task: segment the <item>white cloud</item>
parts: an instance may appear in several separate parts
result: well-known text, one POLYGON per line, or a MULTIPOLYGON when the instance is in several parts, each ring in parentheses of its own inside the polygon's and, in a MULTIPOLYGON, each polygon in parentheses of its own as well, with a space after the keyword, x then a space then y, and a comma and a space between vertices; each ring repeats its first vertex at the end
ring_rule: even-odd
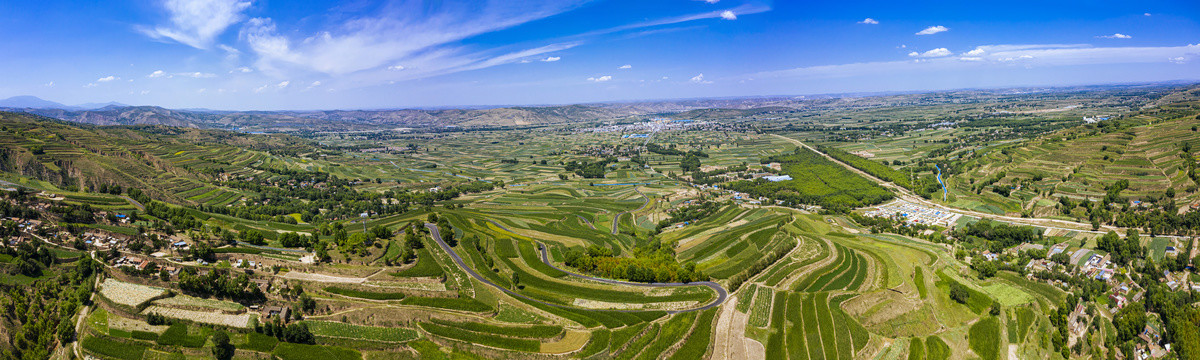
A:
POLYGON ((1117 33, 1112 34, 1114 35, 1097 36, 1097 38, 1116 39, 1130 39, 1133 37, 1125 34, 1117 33))
POLYGON ((312 88, 318 87, 322 85, 321 81, 314 81, 304 90, 314 89, 312 88))
POLYGON ((736 20, 737 16, 733 11, 729 10, 726 10, 720 13, 720 18, 727 20, 736 20))
POLYGON ((878 24, 880 23, 876 20, 868 17, 863 20, 858 22, 860 24, 868 24, 875 25, 873 24, 878 24))
POLYGON ((111 76, 103 77, 98 79, 97 82, 108 82, 120 79, 117 77, 110 75, 111 76))
POLYGON ((253 72, 253 69, 252 69, 248 67, 240 67, 238 68, 229 72, 230 73, 238 72, 243 73, 248 73, 253 72))
POLYGON ((203 93, 206 91, 206 88, 201 88, 197 90, 197 92, 198 94, 203 93))
POLYGON ((94 83, 89 83, 83 86, 85 88, 90 88, 98 86, 98 84, 94 83))
POLYGON ((689 82, 704 84, 711 84, 712 82, 713 81, 708 81, 704 79, 704 75, 705 74, 701 73, 696 76, 692 77, 689 82))
POLYGON ((985 54, 986 50, 977 47, 976 49, 969 51, 964 55, 968 56, 980 56, 985 54))
POLYGON ((606 76, 595 77, 591 77, 587 78, 588 81, 597 82, 604 82, 612 80, 612 76, 604 75, 606 76))
POLYGON ((553 62, 561 60, 561 57, 554 56, 550 56, 542 59, 539 61, 546 62, 553 62))
POLYGON ((1152 16, 1152 14, 1147 12, 1148 13, 1144 13, 1143 15, 1148 17, 1151 16, 1152 16))
MULTIPOLYGON (((460 2, 429 3, 416 1, 391 3, 378 13, 354 19, 304 36, 294 37, 294 29, 280 29, 270 18, 255 18, 248 20, 238 34, 257 58, 256 67, 266 74, 283 77, 294 73, 313 72, 341 75, 363 72, 346 78, 348 82, 373 83, 420 78, 468 69, 517 62, 523 58, 511 58, 492 50, 474 51, 458 42, 462 39, 504 29, 569 11, 583 4, 585 0, 537 0, 533 1, 491 1, 482 6, 460 2), (386 73, 388 65, 403 63, 410 71, 386 73), (493 60, 504 56, 503 62, 493 60)), ((521 51, 528 58, 546 53, 521 51)))
POLYGON ((1182 56, 1178 56, 1178 57, 1169 58, 1168 60, 1173 63, 1178 64, 1182 64, 1186 62, 1187 60, 1186 58, 1182 56))
POLYGON ((166 75, 165 71, 160 70, 157 70, 146 76, 146 77, 151 78, 158 78, 166 75))
POLYGON ((148 90, 143 90, 139 93, 142 95, 146 95, 150 93, 150 91, 148 90))
POLYGON ((921 53, 915 52, 910 52, 907 56, 914 57, 923 57, 927 58, 940 57, 950 56, 952 52, 945 48, 937 48, 921 53))
POLYGON ((626 64, 621 66, 617 69, 630 69, 633 67, 629 64, 626 64))
POLYGON ((288 87, 290 83, 291 82, 286 80, 281 82, 276 85, 275 86, 280 89, 288 87))
POLYGON ((709 4, 715 4, 719 2, 721 0, 701 0, 709 4))
POLYGON ((55 81, 50 81, 50 82, 43 85, 46 87, 53 87, 55 83, 53 82, 55 81))
POLYGON ((387 69, 389 70, 398 71, 403 70, 406 68, 402 65, 397 64, 397 65, 388 66, 387 69))
POLYGON ((958 57, 943 57, 927 59, 823 65, 747 74, 746 78, 839 78, 865 76, 869 77, 900 73, 941 72, 968 69, 976 69, 981 66, 1002 69, 1016 65, 1047 68, 1086 65, 1111 64, 1138 64, 1174 62, 1179 58, 1186 58, 1200 52, 1200 44, 1165 47, 1094 47, 1084 44, 1025 44, 1021 45, 990 45, 978 46, 986 52, 977 60, 958 57))
POLYGON ((959 60, 961 61, 965 61, 976 62, 983 61, 985 60, 981 57, 960 57, 959 60))
POLYGON ((167 39, 199 49, 207 49, 211 47, 215 38, 225 31, 228 27, 242 20, 244 11, 251 6, 251 1, 231 0, 165 0, 163 4, 170 16, 170 24, 157 26, 153 28, 142 27, 138 29, 146 35, 156 39, 167 39))
POLYGON ((916 35, 930 35, 948 31, 950 29, 944 26, 938 25, 936 26, 931 26, 927 28, 916 33, 916 35))

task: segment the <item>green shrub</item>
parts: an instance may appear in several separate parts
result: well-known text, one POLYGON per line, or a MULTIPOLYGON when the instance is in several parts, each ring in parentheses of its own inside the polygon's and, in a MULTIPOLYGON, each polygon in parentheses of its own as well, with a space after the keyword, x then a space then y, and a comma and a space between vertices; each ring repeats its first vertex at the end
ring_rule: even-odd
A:
POLYGON ((577 356, 580 358, 587 358, 598 353, 608 347, 611 336, 611 331, 607 329, 599 329, 592 332, 588 343, 578 352, 577 356))
POLYGON ((202 347, 207 340, 207 336, 198 336, 188 335, 188 325, 178 322, 169 327, 162 335, 158 337, 157 343, 161 345, 175 345, 193 348, 202 347))
POLYGON ((989 316, 980 320, 970 327, 968 337, 970 348, 984 360, 993 360, 998 359, 1000 343, 1000 328, 998 318, 989 316))
POLYGON ((373 292, 351 289, 335 287, 330 286, 324 288, 325 291, 331 293, 350 297, 374 300, 398 300, 406 298, 403 293, 387 292, 373 292))
POLYGON ((436 319, 430 320, 436 324, 459 328, 476 332, 493 334, 503 336, 523 338, 529 338, 544 339, 556 337, 563 332, 562 326, 542 325, 535 325, 526 327, 508 326, 501 326, 472 322, 454 322, 436 319))
POLYGON ((948 345, 940 338, 936 336, 930 336, 925 339, 925 344, 926 360, 945 360, 950 358, 951 351, 948 345))
POLYGON ((256 332, 247 333, 247 340, 245 344, 237 346, 242 349, 251 350, 267 353, 271 352, 279 342, 275 337, 256 332))
POLYGON ((152 332, 142 331, 135 331, 137 330, 131 332, 132 338, 142 340, 156 341, 158 337, 158 334, 152 332))
POLYGON ((403 342, 413 340, 420 336, 418 332, 412 329, 396 327, 381 327, 354 325, 338 322, 326 321, 305 321, 305 323, 313 334, 317 336, 328 336, 369 340, 392 342, 403 342))
POLYGON ((296 344, 287 342, 278 344, 272 352, 272 354, 282 359, 295 360, 361 360, 362 356, 360 352, 355 350, 332 346, 296 344))
POLYGON ((433 258, 429 250, 425 248, 416 250, 417 258, 417 262, 412 267, 390 274, 397 277, 439 277, 444 275, 444 271, 433 258))
POLYGON ((702 359, 707 352, 712 332, 712 325, 717 309, 713 308, 705 311, 701 313, 692 332, 687 339, 672 356, 671 359, 688 360, 702 359))
POLYGON ((409 297, 402 300, 400 304, 439 308, 475 312, 488 312, 494 310, 493 308, 472 298, 438 298, 416 297, 409 297))
POLYGON ((418 325, 423 329, 431 334, 441 337, 462 341, 470 343, 517 351, 536 352, 540 350, 540 342, 535 340, 510 338, 506 337, 469 331, 464 329, 423 322, 418 325))
POLYGON ((126 343, 98 337, 86 337, 82 343, 83 347, 88 351, 102 355, 119 359, 133 360, 137 360, 141 359, 147 347, 141 345, 126 343))

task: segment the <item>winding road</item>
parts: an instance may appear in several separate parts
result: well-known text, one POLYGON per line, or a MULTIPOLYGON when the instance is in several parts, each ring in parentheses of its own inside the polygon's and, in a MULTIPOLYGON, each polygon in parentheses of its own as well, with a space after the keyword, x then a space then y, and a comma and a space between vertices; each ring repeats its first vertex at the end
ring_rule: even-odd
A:
POLYGON ((645 201, 642 206, 637 209, 630 211, 626 211, 619 213, 615 216, 613 220, 611 234, 614 235, 618 234, 618 228, 619 220, 623 215, 643 210, 649 204, 650 200, 648 196, 643 193, 635 186, 635 191, 645 199, 645 201))
MULTIPOLYGON (((629 286, 662 288, 699 285, 708 287, 714 290, 718 295, 716 300, 702 307, 682 310, 665 310, 671 314, 704 310, 718 306, 724 302, 728 296, 727 292, 721 285, 710 281, 687 283, 635 283, 594 277, 578 274, 558 268, 549 261, 544 244, 538 243, 543 262, 547 265, 574 277, 610 284, 629 286)), ((455 263, 472 277, 481 282, 511 295, 549 306, 560 308, 580 310, 582 309, 543 301, 529 297, 493 283, 480 275, 466 265, 458 254, 447 244, 442 240, 439 230, 435 224, 426 223, 425 227, 430 230, 432 237, 438 244, 451 258, 455 263)), ((653 311, 651 310, 612 310, 584 309, 582 310, 624 312, 630 312, 653 311)), ((506 231, 512 232, 496 222, 488 220, 506 231)))

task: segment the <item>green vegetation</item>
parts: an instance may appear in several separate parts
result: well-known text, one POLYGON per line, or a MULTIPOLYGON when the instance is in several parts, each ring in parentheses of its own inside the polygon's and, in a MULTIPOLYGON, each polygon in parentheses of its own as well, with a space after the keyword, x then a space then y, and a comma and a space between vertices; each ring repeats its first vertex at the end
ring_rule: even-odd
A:
POLYGON ((325 321, 304 321, 314 336, 339 337, 390 342, 403 342, 413 340, 419 338, 419 333, 413 329, 394 327, 382 327, 353 325, 339 322, 325 321))
POLYGON ((311 345, 288 343, 280 343, 272 352, 273 355, 283 359, 312 360, 362 360, 362 354, 358 351, 341 347, 318 345, 311 345))
POLYGON ((518 351, 537 352, 540 348, 540 342, 536 340, 511 338, 503 336, 476 332, 454 327, 422 322, 418 325, 424 330, 435 336, 462 341, 470 343, 518 351))
POLYGON ((804 204, 819 205, 826 209, 844 211, 857 207, 881 203, 892 198, 892 194, 885 189, 806 148, 797 148, 790 154, 769 157, 762 162, 777 162, 782 164, 783 172, 791 176, 793 180, 771 182, 764 179, 735 182, 725 185, 731 189, 757 197, 761 196, 784 201, 794 204, 804 204))
POLYGON ((971 350, 985 360, 991 360, 998 359, 1000 350, 1000 329, 999 320, 995 317, 985 317, 970 327, 968 338, 971 350))
POLYGON ((405 294, 393 292, 375 292, 329 286, 322 289, 325 291, 331 293, 350 297, 374 300, 399 300, 405 298, 405 294))
POLYGON ((82 345, 85 350, 105 356, 126 360, 140 360, 146 350, 145 346, 134 343, 128 343, 110 339, 98 337, 86 337, 83 341, 82 345))
POLYGON ((437 298, 415 297, 407 297, 402 300, 400 304, 408 305, 421 306, 473 312, 485 312, 493 310, 493 308, 474 299, 468 298, 437 298))

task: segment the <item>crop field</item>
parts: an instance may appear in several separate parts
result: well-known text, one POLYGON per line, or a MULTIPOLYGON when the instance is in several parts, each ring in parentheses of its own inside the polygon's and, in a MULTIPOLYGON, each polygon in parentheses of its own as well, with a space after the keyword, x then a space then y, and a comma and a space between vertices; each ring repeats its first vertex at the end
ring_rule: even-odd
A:
POLYGON ((237 328, 245 328, 249 326, 251 320, 255 317, 250 313, 236 314, 225 314, 208 311, 198 311, 164 307, 151 305, 141 312, 145 314, 155 313, 170 318, 182 319, 209 324, 227 326, 237 328))
POLYGON ((414 330, 406 328, 376 327, 352 325, 339 322, 323 321, 305 321, 304 323, 315 336, 347 338, 389 342, 404 342, 416 339, 420 337, 419 333, 414 330))
POLYGON ((118 304, 134 307, 138 306, 157 297, 162 296, 166 294, 166 290, 161 288, 147 286, 123 282, 111 278, 107 278, 100 286, 99 292, 106 298, 118 304))

